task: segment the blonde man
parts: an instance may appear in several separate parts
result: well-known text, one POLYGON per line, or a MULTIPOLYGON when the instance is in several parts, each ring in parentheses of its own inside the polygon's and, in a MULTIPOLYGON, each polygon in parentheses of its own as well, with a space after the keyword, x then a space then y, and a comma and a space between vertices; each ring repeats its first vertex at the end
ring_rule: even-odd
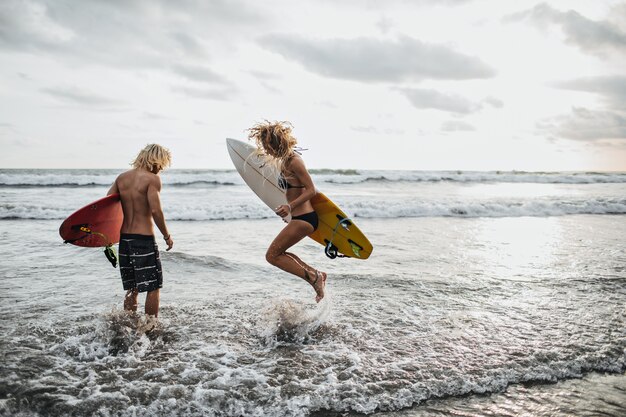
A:
POLYGON ((159 253, 153 230, 153 220, 162 234, 169 252, 173 245, 173 241, 167 227, 160 203, 161 180, 158 174, 171 164, 171 152, 158 144, 151 144, 142 149, 132 164, 134 168, 119 175, 106 195, 119 192, 124 216, 119 247, 120 270, 124 290, 127 291, 124 301, 124 310, 137 311, 138 292, 146 292, 145 313, 150 316, 158 317, 161 287, 163 279, 159 253))

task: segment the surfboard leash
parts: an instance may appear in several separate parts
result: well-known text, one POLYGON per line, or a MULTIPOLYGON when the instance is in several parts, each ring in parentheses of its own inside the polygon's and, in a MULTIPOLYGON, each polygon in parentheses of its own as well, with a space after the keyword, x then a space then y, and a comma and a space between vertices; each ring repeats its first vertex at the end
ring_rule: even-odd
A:
MULTIPOLYGON (((106 235, 102 233, 93 231, 86 225, 80 225, 72 226, 73 229, 77 229, 86 234, 74 239, 64 240, 64 243, 73 243, 75 242, 93 235, 97 235, 101 237, 105 241, 103 242, 108 242, 109 240, 106 235)), ((118 256, 112 244, 111 243, 104 247, 104 254, 115 269, 119 261, 118 256)))
MULTIPOLYGON (((339 219, 333 230, 331 237, 331 239, 326 241, 325 252, 326 256, 331 259, 349 257, 349 256, 338 253, 338 249, 333 243, 336 234, 339 227, 340 226, 344 227, 347 231, 348 226, 352 224, 350 219, 341 217, 338 214, 337 216, 339 219)), ((358 257, 358 250, 356 253, 358 257)))

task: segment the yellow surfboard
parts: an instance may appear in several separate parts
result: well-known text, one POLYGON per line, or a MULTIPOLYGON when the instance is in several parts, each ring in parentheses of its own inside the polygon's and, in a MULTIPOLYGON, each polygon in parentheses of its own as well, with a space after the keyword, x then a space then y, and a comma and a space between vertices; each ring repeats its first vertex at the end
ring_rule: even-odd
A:
POLYGON ((360 259, 366 259, 370 256, 373 249, 372 245, 365 236, 348 216, 334 203, 322 193, 318 191, 316 195, 310 200, 319 218, 319 227, 310 237, 317 242, 325 246, 327 255, 332 258, 336 257, 339 253, 349 257, 354 257, 360 259))
MULTIPOLYGON (((370 242, 349 217, 334 203, 320 191, 310 200, 319 218, 319 228, 308 237, 324 246, 326 255, 331 258, 340 257, 348 257, 360 259, 366 259, 371 255, 373 248, 370 242)), ((236 168, 246 183, 272 211, 281 204, 287 204, 285 192, 278 184, 277 174, 257 156, 255 147, 247 143, 233 139, 227 139, 227 145, 230 156, 236 168)), ((285 220, 290 221, 290 215, 285 220)))

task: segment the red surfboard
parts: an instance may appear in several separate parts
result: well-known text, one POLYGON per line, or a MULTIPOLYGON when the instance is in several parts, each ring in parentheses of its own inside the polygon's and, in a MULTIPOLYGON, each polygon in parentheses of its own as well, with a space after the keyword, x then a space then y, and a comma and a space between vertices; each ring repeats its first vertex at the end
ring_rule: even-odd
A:
POLYGON ((106 247, 118 242, 120 238, 120 230, 123 220, 123 213, 119 194, 113 194, 96 201, 78 210, 68 217, 61 225, 59 229, 59 233, 65 243, 70 243, 78 246, 87 247, 106 247))

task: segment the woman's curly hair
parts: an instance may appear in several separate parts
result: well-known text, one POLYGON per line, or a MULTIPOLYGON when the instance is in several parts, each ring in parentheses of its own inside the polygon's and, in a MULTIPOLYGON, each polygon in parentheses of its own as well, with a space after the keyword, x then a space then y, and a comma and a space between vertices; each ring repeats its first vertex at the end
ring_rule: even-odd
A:
POLYGON ((258 154, 266 158, 267 162, 272 164, 275 168, 280 169, 293 155, 297 140, 292 134, 292 126, 290 122, 280 121, 271 122, 267 121, 256 124, 248 130, 248 139, 256 143, 258 154))

